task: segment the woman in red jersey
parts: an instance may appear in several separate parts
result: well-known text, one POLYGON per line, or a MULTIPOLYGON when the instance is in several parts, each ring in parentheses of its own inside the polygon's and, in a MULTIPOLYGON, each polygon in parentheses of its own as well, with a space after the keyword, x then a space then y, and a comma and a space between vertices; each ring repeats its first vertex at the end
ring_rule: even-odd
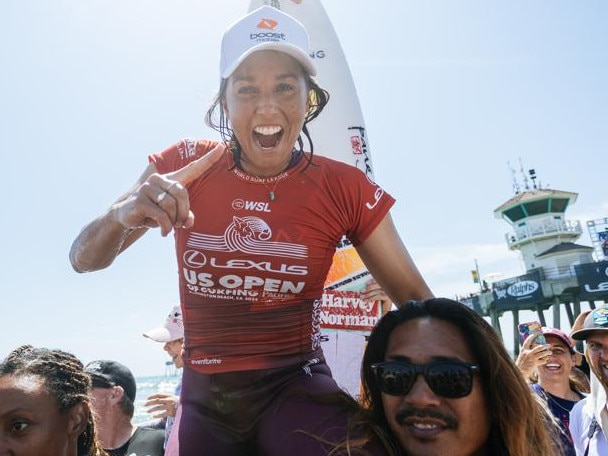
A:
POLYGON ((345 435, 347 412, 311 401, 309 396, 335 392, 338 388, 324 360, 320 342, 321 300, 323 287, 337 243, 346 235, 370 271, 395 304, 433 296, 401 241, 388 212, 395 200, 357 168, 315 154, 307 126, 324 108, 329 96, 312 78, 317 74, 309 54, 309 35, 300 23, 274 8, 262 7, 230 26, 222 40, 219 93, 207 116, 207 122, 221 133, 225 141, 185 140, 149 157, 150 164, 131 191, 119 198, 105 213, 85 227, 74 242, 70 255, 73 267, 80 272, 103 269, 150 228, 159 228, 164 236, 174 231, 185 333, 183 387, 181 397, 182 414, 179 435, 180 455, 306 454, 326 454, 331 442, 339 441, 345 435))

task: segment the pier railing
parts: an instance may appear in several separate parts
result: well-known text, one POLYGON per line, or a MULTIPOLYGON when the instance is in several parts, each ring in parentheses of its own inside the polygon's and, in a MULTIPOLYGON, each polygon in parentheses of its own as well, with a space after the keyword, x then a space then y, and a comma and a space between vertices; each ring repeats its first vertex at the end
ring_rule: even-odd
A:
POLYGON ((506 234, 505 237, 509 247, 527 241, 539 240, 545 237, 558 235, 562 234, 575 239, 583 233, 580 221, 576 220, 545 220, 541 223, 537 223, 529 222, 525 225, 517 228, 513 231, 506 234))

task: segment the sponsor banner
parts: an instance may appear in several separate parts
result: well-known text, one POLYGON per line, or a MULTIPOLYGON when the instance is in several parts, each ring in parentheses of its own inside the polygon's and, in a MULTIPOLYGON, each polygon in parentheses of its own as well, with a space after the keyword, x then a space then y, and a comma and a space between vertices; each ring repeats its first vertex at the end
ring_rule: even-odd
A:
POLYGON ((540 276, 538 270, 527 274, 493 283, 493 296, 496 310, 506 310, 514 308, 524 308, 544 303, 544 298, 542 291, 540 276))
POLYGON ((379 302, 371 302, 360 299, 360 293, 369 279, 370 275, 355 249, 345 237, 337 248, 325 285, 325 289, 322 297, 321 316, 321 328, 362 331, 370 331, 377 322, 380 315, 380 307, 379 302))
POLYGON ((605 300, 608 296, 608 260, 596 263, 589 263, 577 265, 574 266, 577 279, 580 289, 580 298, 586 300, 605 300))
POLYGON ((379 320, 380 312, 380 307, 377 301, 372 302, 361 299, 359 293, 350 291, 344 291, 328 290, 323 294, 320 312, 321 316, 321 327, 327 329, 334 329, 364 331, 370 331, 379 320))
POLYGON ((369 273, 354 247, 347 238, 343 237, 334 254, 331 267, 328 273, 324 286, 325 290, 360 291, 364 287, 369 275, 369 273))

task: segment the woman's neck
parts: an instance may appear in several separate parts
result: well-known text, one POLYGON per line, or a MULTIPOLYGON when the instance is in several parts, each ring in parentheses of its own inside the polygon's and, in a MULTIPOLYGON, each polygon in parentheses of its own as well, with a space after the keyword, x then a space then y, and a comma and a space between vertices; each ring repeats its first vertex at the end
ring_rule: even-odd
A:
POLYGON ((236 166, 246 173, 262 179, 270 178, 278 176, 285 172, 297 164, 301 155, 300 151, 293 149, 286 161, 273 169, 263 170, 255 167, 248 163, 247 159, 240 154, 234 152, 236 166))
POLYGON ((563 381, 557 382, 547 382, 539 381, 539 384, 544 390, 552 395, 562 399, 573 401, 580 399, 580 395, 571 389, 569 381, 564 383, 563 381))

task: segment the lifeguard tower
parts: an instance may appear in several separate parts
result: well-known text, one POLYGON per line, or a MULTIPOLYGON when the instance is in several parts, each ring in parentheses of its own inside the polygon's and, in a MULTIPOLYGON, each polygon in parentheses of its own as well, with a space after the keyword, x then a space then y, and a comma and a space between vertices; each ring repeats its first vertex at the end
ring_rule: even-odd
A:
POLYGON ((560 310, 563 304, 571 326, 581 310, 581 300, 590 302, 590 307, 595 307, 594 299, 608 300, 608 290, 604 290, 602 280, 608 281, 608 262, 594 262, 593 256, 594 248, 576 243, 584 231, 579 220, 567 220, 566 210, 577 201, 577 193, 567 191, 544 188, 538 183, 535 170, 531 169, 524 178, 523 190, 514 181, 515 195, 497 208, 494 212, 495 217, 504 220, 512 227, 505 237, 508 248, 521 256, 526 274, 492 283, 491 290, 484 290, 472 300, 473 308, 490 317, 494 328, 501 332, 499 316, 508 311, 513 312, 513 331, 515 352, 519 351, 518 329, 520 309, 536 311, 541 325, 546 326, 544 311, 551 308, 553 316, 552 327, 561 327, 560 310))
POLYGON ((526 271, 542 268, 548 277, 554 277, 563 275, 564 269, 568 270, 573 263, 590 261, 593 248, 573 244, 582 234, 581 223, 577 220, 566 220, 565 213, 568 207, 576 202, 578 194, 559 190, 535 188, 518 194, 497 208, 494 212, 495 217, 503 220, 511 225, 512 231, 506 234, 506 241, 510 250, 520 252, 526 271))

